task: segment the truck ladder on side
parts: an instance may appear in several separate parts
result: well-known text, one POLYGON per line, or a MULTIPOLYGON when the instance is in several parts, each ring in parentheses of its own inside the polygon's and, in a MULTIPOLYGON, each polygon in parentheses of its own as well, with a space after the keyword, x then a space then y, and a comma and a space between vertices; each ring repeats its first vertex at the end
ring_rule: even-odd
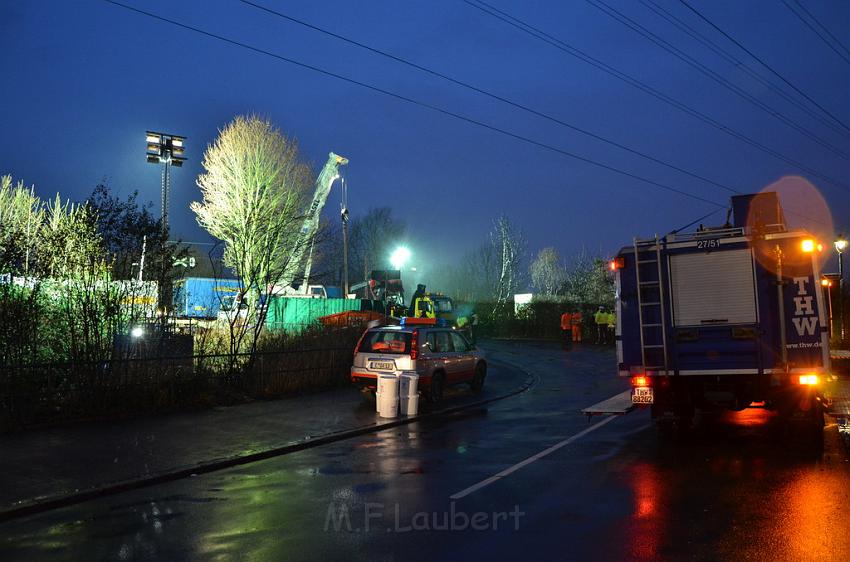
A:
POLYGON ((663 371, 664 375, 668 374, 668 358, 665 310, 665 295, 662 279, 661 252, 661 241, 656 234, 655 239, 641 240, 634 238, 635 272, 636 280, 642 363, 646 371, 663 371), (641 275, 642 266, 655 264, 655 267, 641 275))

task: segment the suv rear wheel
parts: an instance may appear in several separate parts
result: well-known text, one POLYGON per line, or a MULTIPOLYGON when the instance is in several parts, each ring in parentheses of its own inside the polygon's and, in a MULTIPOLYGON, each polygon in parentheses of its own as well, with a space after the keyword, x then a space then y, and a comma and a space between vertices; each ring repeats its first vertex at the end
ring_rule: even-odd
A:
POLYGON ((429 402, 435 404, 441 401, 443 397, 444 383, 444 376, 442 372, 438 372, 433 374, 428 394, 429 402))
POLYGON ((479 363, 476 367, 474 376, 471 382, 470 381, 470 386, 473 392, 477 393, 482 392, 486 376, 486 365, 483 363, 479 363))

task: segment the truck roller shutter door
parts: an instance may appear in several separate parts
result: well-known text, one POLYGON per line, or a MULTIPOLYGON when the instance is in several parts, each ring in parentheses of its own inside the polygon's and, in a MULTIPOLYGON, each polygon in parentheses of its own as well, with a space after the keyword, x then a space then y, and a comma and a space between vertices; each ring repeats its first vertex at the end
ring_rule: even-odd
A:
POLYGON ((678 254, 670 257, 671 289, 673 304, 673 320, 675 326, 704 326, 730 324, 753 324, 757 322, 756 303, 752 255, 749 249, 715 251, 708 253, 678 254))

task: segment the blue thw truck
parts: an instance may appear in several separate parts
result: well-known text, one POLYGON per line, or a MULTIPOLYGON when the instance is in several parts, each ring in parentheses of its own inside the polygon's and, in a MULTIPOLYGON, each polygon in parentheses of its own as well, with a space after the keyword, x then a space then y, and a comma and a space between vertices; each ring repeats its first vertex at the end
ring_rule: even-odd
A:
POLYGON ((700 227, 696 232, 671 234, 646 240, 635 239, 632 245, 622 248, 610 266, 616 271, 617 311, 616 342, 619 375, 632 378, 631 403, 651 408, 652 417, 663 426, 668 422, 690 423, 696 409, 723 407, 739 410, 757 402, 785 417, 802 418, 820 427, 828 404, 823 388, 830 376, 829 326, 819 267, 823 246, 806 231, 788 229, 776 193, 732 197, 734 223, 718 228, 700 227))

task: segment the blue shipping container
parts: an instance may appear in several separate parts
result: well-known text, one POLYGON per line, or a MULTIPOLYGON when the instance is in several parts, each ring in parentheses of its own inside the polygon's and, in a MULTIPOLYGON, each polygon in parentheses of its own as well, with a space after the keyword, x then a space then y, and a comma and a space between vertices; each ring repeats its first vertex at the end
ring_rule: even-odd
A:
POLYGON ((198 278, 185 278, 174 282, 173 303, 177 316, 183 318, 202 318, 213 319, 217 317, 223 299, 235 296, 240 290, 240 280, 232 279, 198 278))

